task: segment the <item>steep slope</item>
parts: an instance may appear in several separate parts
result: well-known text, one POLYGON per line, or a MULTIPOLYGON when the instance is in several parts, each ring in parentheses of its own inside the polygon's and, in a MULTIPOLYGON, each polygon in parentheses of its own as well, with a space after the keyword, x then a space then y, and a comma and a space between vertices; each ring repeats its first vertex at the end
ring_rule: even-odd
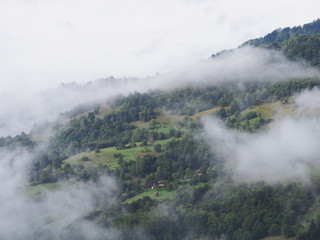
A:
POLYGON ((275 30, 271 33, 262 38, 253 39, 246 42, 241 46, 250 46, 266 48, 280 51, 287 57, 291 60, 305 60, 312 66, 319 68, 320 60, 320 18, 310 23, 302 25, 304 27, 298 26, 298 27, 279 29, 275 30))
POLYGON ((281 29, 281 28, 277 29, 263 37, 255 39, 252 39, 242 44, 244 45, 242 46, 249 45, 257 47, 264 45, 269 45, 273 43, 277 43, 281 44, 283 43, 292 37, 296 37, 300 35, 311 35, 320 33, 320 19, 318 19, 310 23, 304 24, 302 27, 300 26, 290 28, 290 27, 285 28, 281 29))

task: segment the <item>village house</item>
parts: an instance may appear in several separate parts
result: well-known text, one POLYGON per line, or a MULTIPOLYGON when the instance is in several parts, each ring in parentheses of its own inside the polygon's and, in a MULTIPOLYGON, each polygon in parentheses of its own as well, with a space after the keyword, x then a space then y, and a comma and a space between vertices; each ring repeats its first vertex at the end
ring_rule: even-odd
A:
POLYGON ((195 173, 199 176, 202 176, 202 170, 201 169, 197 169, 196 171, 195 169, 195 173))

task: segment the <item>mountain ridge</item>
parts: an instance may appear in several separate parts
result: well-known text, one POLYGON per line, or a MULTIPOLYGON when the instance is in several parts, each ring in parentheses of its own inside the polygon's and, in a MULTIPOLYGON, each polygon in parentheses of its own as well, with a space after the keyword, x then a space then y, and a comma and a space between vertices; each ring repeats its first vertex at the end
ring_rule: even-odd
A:
POLYGON ((316 34, 320 33, 320 19, 317 19, 312 22, 304 24, 302 27, 300 26, 291 27, 279 28, 269 33, 263 37, 258 38, 254 39, 251 39, 243 43, 242 46, 250 45, 253 46, 258 47, 262 45, 269 45, 275 42, 280 43, 282 43, 288 40, 292 37, 295 37, 301 35, 309 35, 316 34))

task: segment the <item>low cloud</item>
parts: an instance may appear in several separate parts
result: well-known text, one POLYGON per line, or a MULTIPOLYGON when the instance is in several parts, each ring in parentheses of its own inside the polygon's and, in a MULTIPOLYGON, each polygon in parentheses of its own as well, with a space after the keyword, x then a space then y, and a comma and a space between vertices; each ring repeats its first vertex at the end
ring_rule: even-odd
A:
POLYGON ((320 112, 320 89, 316 87, 310 91, 305 91, 296 97, 295 98, 295 104, 297 105, 297 109, 296 110, 298 114, 303 115, 310 116, 315 116, 319 114, 320 112))
MULTIPOLYGON (((265 181, 269 183, 275 183, 290 180, 295 180, 308 181, 311 169, 320 166, 320 143, 318 137, 320 134, 320 119, 319 114, 315 116, 306 117, 300 116, 279 120, 274 123, 264 132, 250 134, 226 128, 223 123, 216 119, 203 118, 204 129, 213 151, 224 160, 226 169, 230 170, 235 181, 265 181)), ((297 106, 297 112, 303 109, 312 108, 311 99, 319 99, 319 89, 313 91, 304 93, 296 98, 297 106)))
MULTIPOLYGON (((31 189, 28 185, 28 170, 34 155, 24 151, 10 153, 2 151, 0 165, 0 239, 35 239, 39 238, 52 239, 57 239, 59 235, 72 222, 76 228, 77 224, 84 225, 88 225, 88 234, 95 237, 99 232, 100 236, 105 236, 110 233, 114 237, 117 231, 104 229, 104 230, 92 226, 90 228, 88 222, 78 220, 82 217, 99 207, 106 209, 113 205, 118 192, 118 188, 114 179, 110 177, 102 177, 97 184, 72 181, 63 182, 54 190, 48 191, 43 186, 40 196, 34 193, 35 189, 31 189), (102 195, 104 200, 101 200, 102 195)), ((86 234, 81 235, 86 239, 102 239, 100 238, 85 238, 86 234)))
POLYGON ((82 84, 73 83, 63 84, 56 88, 32 94, 28 93, 16 95, 8 93, 0 95, 0 107, 2 110, 0 114, 0 136, 13 135, 20 133, 22 131, 28 132, 35 123, 46 121, 52 121, 56 119, 59 113, 67 111, 81 104, 101 103, 119 94, 126 95, 133 91, 146 92, 152 89, 157 89, 170 90, 177 87, 192 86, 215 86, 227 82, 237 82, 240 88, 244 83, 251 81, 258 81, 262 82, 283 81, 289 80, 295 78, 305 78, 320 77, 319 71, 313 68, 309 68, 303 63, 289 61, 279 52, 249 47, 245 47, 227 52, 208 60, 193 65, 179 71, 148 78, 129 78, 117 79, 113 78, 101 79, 82 84))
POLYGON ((173 79, 178 80, 178 84, 186 83, 197 84, 214 85, 225 82, 235 82, 240 84, 251 81, 258 82, 267 82, 284 81, 295 78, 306 78, 319 77, 320 75, 319 71, 313 68, 308 68, 305 62, 294 62, 287 60, 285 56, 280 52, 276 51, 250 47, 244 47, 224 52, 207 61, 196 64, 180 72, 173 74, 173 79))

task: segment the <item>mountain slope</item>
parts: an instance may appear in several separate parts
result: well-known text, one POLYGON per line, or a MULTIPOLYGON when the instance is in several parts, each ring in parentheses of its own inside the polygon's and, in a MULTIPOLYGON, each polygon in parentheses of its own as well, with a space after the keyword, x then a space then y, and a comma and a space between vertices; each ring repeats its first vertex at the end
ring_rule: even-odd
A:
MULTIPOLYGON (((319 120, 320 100, 318 72, 312 69, 312 74, 299 75, 305 65, 287 61, 279 52, 249 47, 249 51, 217 57, 196 71, 167 80, 168 82, 190 77, 194 82, 183 82, 174 89, 166 88, 121 96, 67 112, 55 122, 46 124, 30 133, 0 139, 0 146, 13 154, 3 169, 12 169, 14 158, 23 148, 32 155, 31 166, 25 170, 28 180, 26 205, 12 201, 0 202, 9 209, 6 220, 30 227, 28 238, 53 239, 207 239, 254 240, 275 236, 281 239, 313 240, 318 238, 317 232, 320 225, 320 164, 318 160, 320 153, 320 124, 319 120), (17 206, 30 209, 26 219, 34 221, 16 221, 17 206), (260 61, 260 65, 252 64, 252 58, 260 61), (218 68, 217 72, 210 75, 212 68, 218 68), (260 58, 253 58, 255 53, 260 58), (291 75, 292 69, 297 71, 291 75), (101 111, 107 105, 107 110, 101 111)), ((300 27, 277 31, 267 37, 251 41, 261 47, 281 50, 293 61, 300 58, 306 58, 314 65, 318 64, 317 48, 319 43, 319 35, 310 33, 317 32, 318 21, 300 27)), ((21 197, 21 186, 12 190, 12 184, 0 185, 8 194, 2 196, 14 196, 11 200, 21 197)), ((114 78, 105 82, 111 92, 114 78)), ((81 91, 85 91, 93 83, 84 85, 81 91)), ((10 240, 17 233, 11 231, 10 240)))
POLYGON ((280 44, 286 41, 292 37, 295 37, 301 35, 311 35, 320 33, 320 19, 318 19, 310 23, 304 24, 302 27, 300 26, 289 28, 289 27, 281 29, 281 28, 277 29, 263 37, 249 40, 242 44, 244 45, 242 46, 249 45, 257 47, 264 45, 269 45, 275 42, 280 44))

